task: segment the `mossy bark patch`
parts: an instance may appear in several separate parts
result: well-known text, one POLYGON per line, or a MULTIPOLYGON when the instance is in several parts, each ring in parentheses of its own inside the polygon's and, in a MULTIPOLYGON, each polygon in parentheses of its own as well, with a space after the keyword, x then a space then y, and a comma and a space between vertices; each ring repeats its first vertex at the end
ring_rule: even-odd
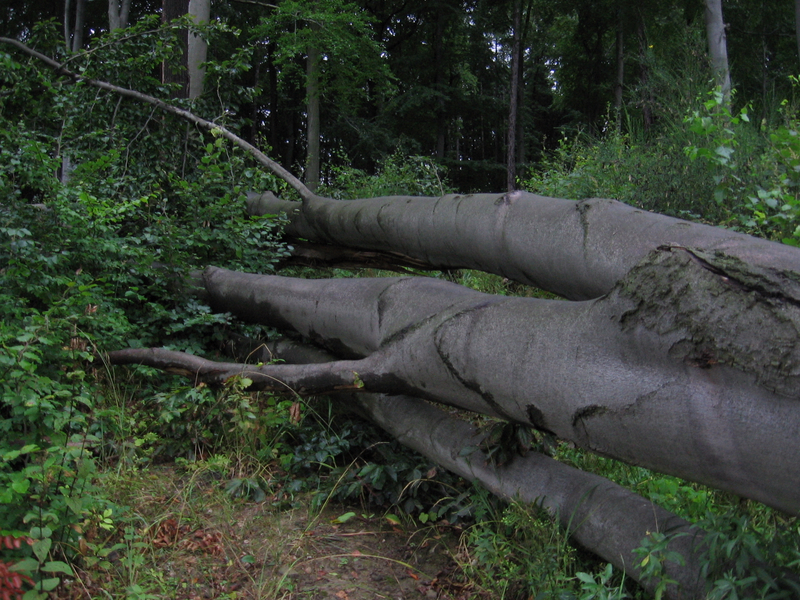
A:
POLYGON ((626 303, 631 307, 620 315, 619 322, 625 332, 641 326, 663 335, 676 335, 680 338, 671 347, 669 356, 696 368, 709 368, 719 364, 730 366, 754 376, 765 389, 793 398, 800 396, 800 290, 796 279, 789 274, 747 264, 731 256, 679 247, 661 247, 650 254, 616 285, 606 301, 626 303))

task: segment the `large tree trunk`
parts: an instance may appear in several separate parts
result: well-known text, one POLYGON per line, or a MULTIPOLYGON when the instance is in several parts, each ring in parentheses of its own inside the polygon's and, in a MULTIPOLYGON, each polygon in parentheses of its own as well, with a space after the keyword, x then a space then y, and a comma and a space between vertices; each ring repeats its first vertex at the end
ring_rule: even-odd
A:
POLYGON ((797 249, 727 230, 647 212, 613 200, 591 199, 580 202, 545 197, 518 191, 505 194, 450 195, 439 198, 407 197, 403 196, 346 201, 309 197, 302 203, 278 200, 272 193, 250 196, 249 210, 254 214, 287 214, 290 220, 285 231, 291 237, 343 247, 374 251, 390 251, 427 263, 434 269, 471 268, 493 273, 576 300, 591 299, 608 293, 618 280, 656 247, 670 244, 723 253, 742 262, 761 266, 776 273, 786 271, 787 285, 795 286, 790 277, 800 278, 800 253, 797 249))
POLYGON ((423 278, 332 280, 307 280, 251 275, 210 268, 204 281, 213 308, 296 333, 347 359, 322 365, 247 367, 206 362, 196 358, 181 367, 182 356, 158 350, 113 352, 110 359, 116 364, 144 362, 162 368, 182 368, 199 380, 217 384, 243 371, 256 387, 279 391, 291 389, 304 394, 349 391, 408 394, 544 429, 592 451, 756 499, 792 514, 800 512, 800 451, 798 389, 800 378, 800 348, 796 342, 800 318, 800 296, 797 283, 786 283, 787 274, 748 265, 728 256, 671 246, 653 251, 605 296, 584 303, 490 296, 438 280, 423 278))
MULTIPOLYGON (((545 509, 575 543, 622 570, 651 592, 659 582, 655 579, 643 579, 641 575, 641 558, 634 553, 647 535, 658 532, 670 536, 669 549, 685 558, 684 564, 672 561, 664 562, 667 577, 677 583, 668 587, 665 598, 705 598, 706 583, 701 570, 706 532, 634 493, 602 477, 570 467, 538 452, 531 451, 498 466, 480 449, 487 435, 474 426, 418 398, 401 395, 366 394, 341 396, 346 409, 377 424, 394 438, 452 472, 470 481, 478 482, 491 492, 506 499, 535 504, 545 509), (466 454, 465 448, 475 449, 466 454)), ((265 362, 279 360, 295 364, 322 363, 334 360, 333 355, 312 346, 285 339, 263 342, 237 337, 228 348, 238 360, 265 362)))
POLYGON ((476 428, 421 400, 412 397, 363 394, 353 399, 358 410, 402 443, 423 454, 443 467, 471 481, 478 481, 491 492, 506 499, 538 504, 547 510, 569 536, 571 541, 613 564, 652 593, 659 582, 655 579, 641 579, 641 558, 633 552, 649 534, 660 532, 670 537, 669 551, 678 553, 685 561, 684 565, 671 561, 664 561, 666 576, 677 583, 669 586, 663 598, 687 600, 706 598, 706 584, 701 571, 705 532, 658 506, 602 477, 575 469, 537 452, 513 459, 510 463, 496 468, 480 450, 464 457, 464 446, 478 447, 483 437, 476 428))

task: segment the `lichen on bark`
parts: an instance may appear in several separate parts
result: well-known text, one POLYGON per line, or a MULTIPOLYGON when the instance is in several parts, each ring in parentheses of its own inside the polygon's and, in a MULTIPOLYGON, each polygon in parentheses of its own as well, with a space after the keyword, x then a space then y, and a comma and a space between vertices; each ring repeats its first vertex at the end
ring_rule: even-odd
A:
POLYGON ((767 268, 752 265, 720 252, 708 252, 676 246, 662 246, 649 254, 620 281, 610 295, 613 301, 631 305, 618 318, 624 332, 641 327, 675 339, 669 351, 670 358, 698 368, 726 365, 751 375, 766 389, 785 396, 797 398, 800 384, 800 301, 797 282, 787 281, 786 271, 774 272, 767 268))

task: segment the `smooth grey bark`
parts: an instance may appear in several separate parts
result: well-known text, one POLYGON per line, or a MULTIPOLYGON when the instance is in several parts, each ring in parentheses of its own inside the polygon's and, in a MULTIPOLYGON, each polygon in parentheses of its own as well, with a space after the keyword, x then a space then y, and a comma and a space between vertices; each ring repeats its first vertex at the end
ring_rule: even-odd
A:
POLYGON ((701 574, 701 557, 705 532, 662 508, 604 478, 570 467, 539 453, 531 452, 500 467, 494 467, 481 451, 462 457, 461 450, 466 446, 477 446, 483 437, 476 428, 419 399, 410 397, 363 394, 354 399, 363 414, 401 442, 433 460, 443 467, 471 481, 478 481, 491 492, 506 499, 538 504, 546 509, 575 543, 622 570, 652 593, 658 581, 641 579, 640 558, 634 553, 648 534, 658 532, 673 536, 668 549, 684 557, 686 565, 665 561, 665 575, 679 583, 670 586, 662 598, 683 600, 706 598, 706 583, 701 574))
MULTIPOLYGON (((208 47, 206 40, 200 36, 190 33, 188 37, 187 58, 189 85, 188 98, 193 99, 202 95, 205 72, 205 68, 201 65, 206 62, 208 47)), ((195 23, 202 24, 209 22, 211 4, 210 0, 190 0, 188 9, 188 13, 193 17, 195 23)))
POLYGON ((65 17, 64 28, 67 48, 72 52, 78 52, 83 46, 85 10, 86 0, 76 0, 74 15, 74 26, 70 31, 70 22, 72 19, 70 12, 70 0, 65 0, 65 17))
POLYGON ((127 27, 130 7, 130 0, 108 0, 109 31, 127 27))
MULTIPOLYGON (((800 322, 800 291, 768 268, 750 266, 729 256, 667 247, 651 253, 606 295, 590 302, 572 302, 491 296, 431 278, 401 278, 309 281, 208 269, 204 282, 212 308, 295 333, 347 359, 315 366, 194 365, 189 369, 198 380, 220 383, 242 372, 262 388, 312 394, 339 390, 411 395, 547 430, 594 452, 739 494, 795 515, 800 509, 800 347, 796 344, 800 322)), ((112 364, 142 363, 174 369, 181 359, 175 355, 160 363, 159 351, 130 350, 110 353, 112 364)))
POLYGON ((800 250, 724 229, 655 214, 613 200, 591 199, 580 202, 539 196, 526 192, 519 191, 503 194, 451 195, 435 198, 401 196, 345 201, 310 196, 302 203, 278 200, 273 194, 251 195, 248 208, 252 214, 286 214, 290 220, 285 230, 288 236, 342 247, 393 252, 425 262, 437 269, 471 268, 493 273, 576 300, 591 299, 608 293, 621 278, 651 251, 662 245, 678 245, 710 252, 720 252, 746 263, 784 274, 787 284, 795 287, 800 279, 800 250))
MULTIPOLYGON (((678 583, 668 587, 664 599, 705 598, 706 584, 701 567, 706 532, 636 494, 602 477, 570 467, 538 452, 529 452, 501 466, 495 466, 479 448, 485 435, 478 428, 418 398, 367 393, 347 395, 343 400, 345 409, 373 422, 394 438, 448 470, 472 482, 478 482, 494 494, 509 500, 538 505, 543 508, 569 537, 571 541, 617 567, 652 593, 659 581, 642 579, 640 567, 641 558, 634 551, 649 533, 662 532, 671 538, 668 550, 678 552, 685 560, 683 565, 670 561, 665 563, 666 576, 678 583), (464 448, 477 449, 465 455, 464 448)), ((250 362, 268 362, 276 359, 290 363, 322 363, 334 360, 335 356, 316 347, 286 339, 258 343, 248 338, 233 338, 230 348, 235 359, 250 362)))
POLYGON ((729 71, 725 26, 722 8, 722 0, 705 0, 705 17, 709 55, 717 84, 720 88, 727 102, 730 100, 731 88, 730 69, 729 71))

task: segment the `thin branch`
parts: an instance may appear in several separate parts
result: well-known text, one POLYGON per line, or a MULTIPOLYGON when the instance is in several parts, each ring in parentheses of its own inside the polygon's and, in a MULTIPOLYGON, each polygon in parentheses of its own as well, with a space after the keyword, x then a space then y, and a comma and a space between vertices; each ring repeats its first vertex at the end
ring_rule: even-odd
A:
POLYGON ((223 126, 204 119, 187 110, 176 107, 152 96, 133 90, 117 86, 107 82, 84 77, 68 70, 60 63, 51 58, 32 49, 17 40, 0 36, 0 42, 12 45, 20 50, 52 67, 58 73, 64 75, 76 81, 81 81, 98 88, 102 89, 154 105, 164 111, 173 114, 225 138, 251 154, 261 164, 278 177, 290 185, 300 196, 304 200, 309 200, 316 197, 301 181, 280 165, 268 157, 262 152, 223 126))
POLYGON ((279 394, 300 395, 316 395, 346 392, 383 391, 380 385, 368 386, 365 382, 372 383, 371 366, 367 359, 348 361, 334 361, 327 363, 303 365, 253 365, 212 361, 190 354, 156 348, 146 349, 128 349, 109 352, 106 356, 109 365, 144 365, 193 379, 194 385, 204 384, 214 387, 224 386, 233 378, 242 377, 252 381, 248 389, 255 391, 268 391, 279 394))

